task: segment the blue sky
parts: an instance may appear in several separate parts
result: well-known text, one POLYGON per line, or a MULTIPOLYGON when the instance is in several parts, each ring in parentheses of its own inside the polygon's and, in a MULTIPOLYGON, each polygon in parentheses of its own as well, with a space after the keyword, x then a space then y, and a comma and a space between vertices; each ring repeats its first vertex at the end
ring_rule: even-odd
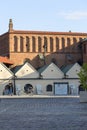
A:
POLYGON ((67 32, 70 30, 73 32, 87 32, 87 0, 0 0, 0 34, 1 34, 8 31, 8 25, 10 17, 13 21, 13 23, 14 29, 19 30, 25 30, 48 31, 67 32))

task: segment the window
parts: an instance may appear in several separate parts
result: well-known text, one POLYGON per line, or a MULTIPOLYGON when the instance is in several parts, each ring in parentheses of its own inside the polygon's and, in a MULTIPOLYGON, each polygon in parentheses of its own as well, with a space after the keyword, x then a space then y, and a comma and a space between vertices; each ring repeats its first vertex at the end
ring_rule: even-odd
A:
POLYGON ((62 50, 64 53, 65 45, 65 40, 66 39, 62 38, 62 50))
POLYGON ((52 85, 47 85, 46 91, 52 91, 52 85))
POLYGON ((17 49, 18 44, 18 40, 16 36, 14 36, 14 52, 17 52, 18 47, 17 49))
POLYGON ((38 52, 41 52, 41 46, 42 42, 41 37, 38 37, 38 52))
POLYGON ((24 92, 27 94, 34 92, 33 91, 33 86, 30 84, 25 84, 24 88, 24 92))
POLYGON ((30 50, 30 42, 29 44, 30 40, 29 37, 26 37, 26 51, 29 52, 30 50))
POLYGON ((56 50, 58 53, 59 49, 59 38, 56 37, 56 50))
POLYGON ((53 52, 53 39, 54 38, 50 37, 50 52, 53 52))
POLYGON ((48 46, 47 43, 48 45, 47 41, 47 37, 44 37, 44 45, 46 45, 42 47, 45 49, 46 53, 47 51, 48 46), (45 47, 47 48, 44 48, 45 47))
POLYGON ((33 35, 32 40, 32 52, 36 52, 36 46, 35 41, 35 37, 33 35))
POLYGON ((76 51, 77 41, 77 40, 74 36, 73 41, 73 48, 71 48, 75 51, 76 51))
POLYGON ((23 37, 20 37, 20 52, 23 52, 23 37))

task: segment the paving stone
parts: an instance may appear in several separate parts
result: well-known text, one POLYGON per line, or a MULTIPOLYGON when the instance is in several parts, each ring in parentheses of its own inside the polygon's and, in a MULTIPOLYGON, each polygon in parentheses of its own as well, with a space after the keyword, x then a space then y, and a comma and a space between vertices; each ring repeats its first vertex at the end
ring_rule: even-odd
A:
POLYGON ((0 130, 87 130, 87 104, 85 103, 81 103, 79 102, 79 98, 35 98, 17 99, 13 98, 15 99, 1 99, 0 104, 0 130))

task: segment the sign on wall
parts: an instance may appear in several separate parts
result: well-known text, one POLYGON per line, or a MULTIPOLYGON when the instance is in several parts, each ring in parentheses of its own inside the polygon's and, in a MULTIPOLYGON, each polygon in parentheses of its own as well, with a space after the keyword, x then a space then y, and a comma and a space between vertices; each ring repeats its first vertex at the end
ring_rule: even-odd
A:
POLYGON ((54 86, 55 90, 54 88, 55 92, 54 90, 55 95, 67 95, 68 93, 68 83, 55 83, 54 86))

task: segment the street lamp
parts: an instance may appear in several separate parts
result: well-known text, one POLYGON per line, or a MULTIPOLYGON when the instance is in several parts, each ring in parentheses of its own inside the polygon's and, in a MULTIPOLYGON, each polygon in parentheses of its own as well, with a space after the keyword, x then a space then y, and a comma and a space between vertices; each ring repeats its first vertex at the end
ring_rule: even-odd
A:
POLYGON ((13 87, 14 85, 13 89, 14 87, 13 92, 15 96, 16 94, 16 88, 15 79, 16 77, 14 72, 13 74, 13 87))

